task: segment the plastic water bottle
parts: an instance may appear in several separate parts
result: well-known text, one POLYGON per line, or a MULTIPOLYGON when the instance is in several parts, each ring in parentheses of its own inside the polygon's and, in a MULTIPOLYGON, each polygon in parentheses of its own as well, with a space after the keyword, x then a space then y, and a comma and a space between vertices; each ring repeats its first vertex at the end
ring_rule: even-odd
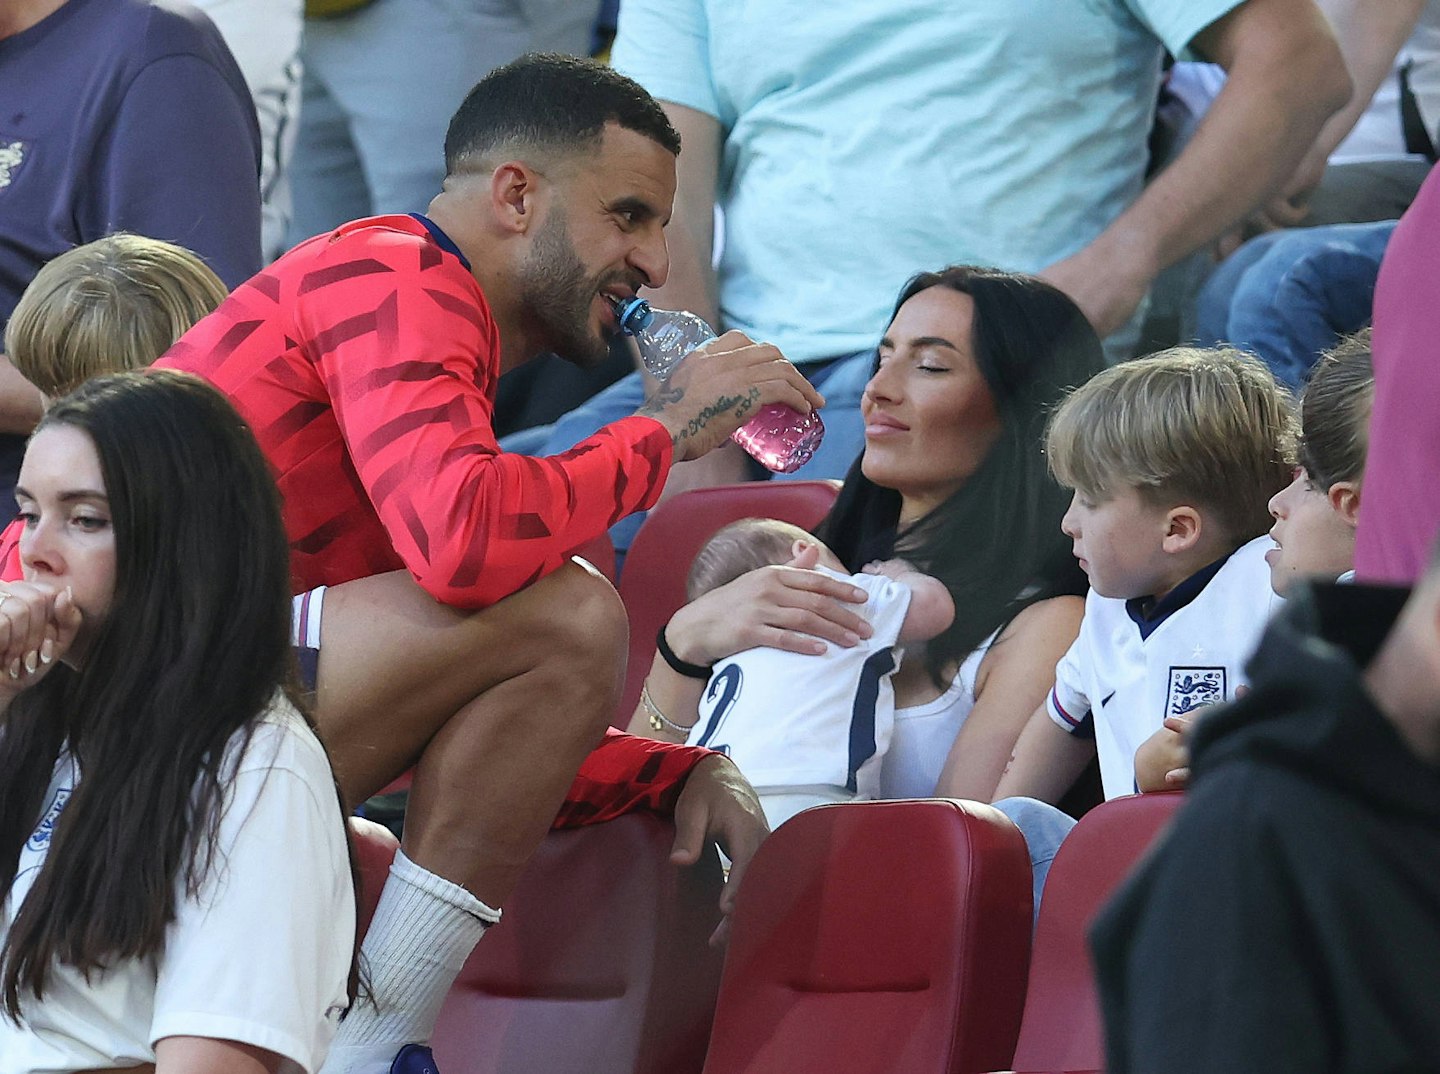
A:
MULTIPOLYGON (((704 320, 690 312, 653 309, 645 299, 634 298, 614 306, 620 331, 635 338, 645 370, 658 379, 665 379, 691 351, 717 337, 704 320)), ((812 457, 824 434, 824 426, 818 413, 803 414, 784 404, 769 404, 732 435, 732 439, 763 466, 774 472, 792 473, 812 457)))

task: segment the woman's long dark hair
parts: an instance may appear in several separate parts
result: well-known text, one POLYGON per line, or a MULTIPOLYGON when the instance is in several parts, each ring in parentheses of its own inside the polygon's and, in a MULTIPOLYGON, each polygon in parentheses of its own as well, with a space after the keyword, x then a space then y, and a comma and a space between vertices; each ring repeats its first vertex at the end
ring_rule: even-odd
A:
POLYGON ((290 643, 289 555, 273 479, 249 428, 223 397, 202 381, 184 374, 155 371, 98 378, 53 405, 39 429, 62 425, 85 431, 96 446, 108 498, 116 548, 115 588, 108 616, 95 632, 81 671, 61 665, 15 700, 0 719, 0 892, 14 883, 21 849, 37 819, 60 751, 69 748, 83 777, 55 827, 50 851, 0 950, 0 990, 4 1011, 18 1019, 22 992, 41 999, 53 962, 88 972, 162 952, 166 926, 175 918, 178 880, 190 895, 198 893, 213 853, 223 802, 227 745, 237 758, 279 688, 297 699, 290 643))
POLYGON ((969 265, 916 275, 902 288, 894 313, 913 296, 931 287, 945 287, 969 295, 974 304, 971 346, 1002 423, 1002 432, 982 463, 961 488, 919 520, 898 532, 901 498, 895 490, 878 486, 863 474, 863 452, 850 469, 836 503, 817 533, 852 571, 874 559, 900 555, 946 584, 957 606, 954 623, 927 646, 925 665, 935 683, 944 688, 944 672, 1030 604, 1054 595, 1085 592, 1085 579, 1070 555, 1070 542, 1059 529, 1069 495, 1049 475, 1043 451, 1044 429, 1050 412, 1067 390, 1084 382, 1105 365, 1100 342, 1079 308, 1060 291, 1035 277, 969 265))

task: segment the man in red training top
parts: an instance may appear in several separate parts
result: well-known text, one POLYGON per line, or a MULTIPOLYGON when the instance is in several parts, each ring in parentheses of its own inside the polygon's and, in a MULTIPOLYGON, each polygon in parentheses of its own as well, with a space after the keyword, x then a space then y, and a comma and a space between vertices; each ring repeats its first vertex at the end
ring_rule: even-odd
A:
MULTIPOLYGON (((653 506, 673 462, 705 455, 762 406, 777 401, 807 412, 823 401, 776 349, 730 332, 678 372, 643 408, 561 455, 543 459, 501 454, 491 428, 497 377, 549 349, 584 365, 601 359, 616 328, 611 303, 663 282, 669 267, 663 229, 671 213, 679 139, 655 102, 634 83, 595 63, 554 56, 529 56, 494 72, 474 89, 453 118, 446 141, 447 180, 425 215, 361 219, 304 243, 241 287, 177 343, 159 364, 199 373, 227 394, 252 425, 278 476, 293 555, 298 647, 318 650, 317 718, 348 801, 362 801, 413 764, 416 770, 404 841, 363 948, 377 1006, 358 1005, 344 1021, 325 1072, 433 1071, 426 1042, 451 981, 551 823, 586 823, 641 806, 677 814, 677 860, 694 860, 707 834, 721 839, 741 870, 765 832, 754 796, 726 759, 612 733, 591 753, 617 706, 627 643, 626 615, 609 583, 568 556, 629 512, 653 506)), ((832 609, 835 635, 859 621, 832 609)), ((843 596, 818 576, 804 586, 843 596)), ((810 614, 794 625, 825 633, 810 614)))

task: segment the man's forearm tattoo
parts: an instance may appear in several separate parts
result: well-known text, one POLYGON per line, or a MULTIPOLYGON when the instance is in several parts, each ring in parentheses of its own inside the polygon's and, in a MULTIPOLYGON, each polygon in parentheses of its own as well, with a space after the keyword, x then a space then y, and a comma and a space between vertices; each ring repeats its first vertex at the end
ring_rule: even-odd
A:
POLYGON ((652 396, 646 399, 636 414, 648 416, 654 416, 667 407, 682 400, 684 396, 684 389, 673 387, 667 381, 660 384, 652 396))
MULTIPOLYGON (((753 409, 761 394, 760 388, 752 386, 745 395, 722 395, 704 407, 680 430, 672 437, 672 443, 677 446, 684 440, 697 436, 715 418, 731 412, 738 418, 743 417, 753 409)), ((675 388, 665 381, 642 405, 635 413, 647 416, 658 416, 661 412, 683 400, 685 393, 683 388, 675 388)))
POLYGON ((720 396, 712 403, 703 408, 695 417, 690 420, 681 434, 681 438, 695 436, 707 426, 711 420, 718 416, 732 412, 736 418, 742 417, 750 411, 760 396, 760 388, 752 386, 745 396, 720 396))

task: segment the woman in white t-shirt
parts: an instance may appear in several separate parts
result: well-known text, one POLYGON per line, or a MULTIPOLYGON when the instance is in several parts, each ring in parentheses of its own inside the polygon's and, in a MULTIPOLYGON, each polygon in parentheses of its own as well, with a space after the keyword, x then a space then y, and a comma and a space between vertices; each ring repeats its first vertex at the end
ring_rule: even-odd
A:
POLYGON ((245 424, 219 394, 199 380, 170 372, 100 377, 50 408, 29 444, 18 485, 23 580, 0 585, 0 1069, 7 1073, 120 1069, 207 1074, 316 1070, 353 992, 354 892, 343 817, 326 755, 294 700, 288 550, 270 473, 245 424))
MULTIPOLYGON (((896 708, 893 737, 881 766, 880 791, 886 798, 943 795, 989 801, 1025 720, 1053 683, 1054 666, 1079 629, 1084 586, 1059 525, 1068 497, 1048 474, 1042 449, 1045 419, 1066 389, 1084 382, 1104 365, 1099 339, 1072 301, 1036 277, 965 265, 916 276, 902 289, 862 399, 866 443, 818 535, 852 572, 873 560, 899 557, 944 583, 955 603, 952 625, 924 646, 909 646, 893 679, 896 708)), ((650 674, 646 697, 665 719, 642 707, 629 727, 632 732, 674 737, 694 721, 710 664, 759 645, 819 655, 828 643, 855 645, 863 621, 853 613, 864 592, 818 572, 770 565, 751 572, 685 606, 670 620, 650 674)))

